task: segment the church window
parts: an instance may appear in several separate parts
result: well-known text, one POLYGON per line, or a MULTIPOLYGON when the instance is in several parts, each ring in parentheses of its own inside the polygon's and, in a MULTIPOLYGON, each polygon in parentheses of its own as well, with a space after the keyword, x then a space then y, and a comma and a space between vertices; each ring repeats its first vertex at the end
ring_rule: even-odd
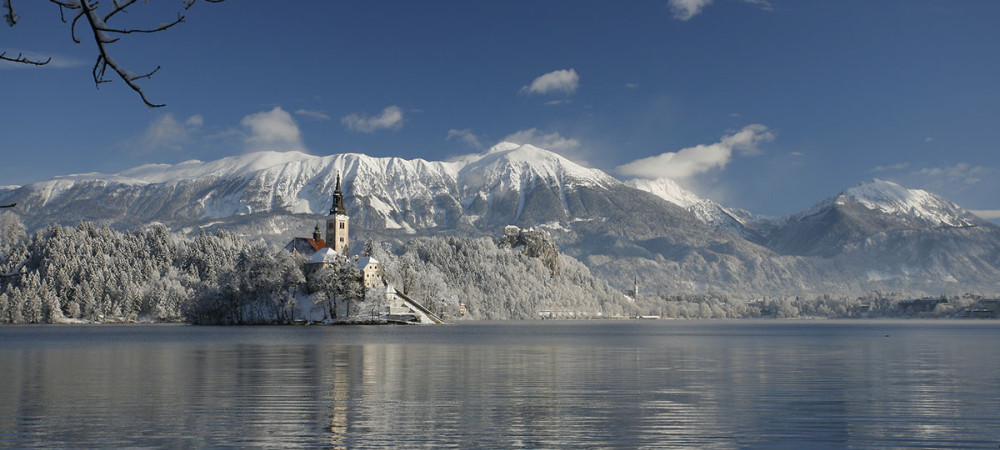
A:
POLYGON ((340 229, 344 229, 345 227, 345 223, 341 222, 340 225, 340 229))

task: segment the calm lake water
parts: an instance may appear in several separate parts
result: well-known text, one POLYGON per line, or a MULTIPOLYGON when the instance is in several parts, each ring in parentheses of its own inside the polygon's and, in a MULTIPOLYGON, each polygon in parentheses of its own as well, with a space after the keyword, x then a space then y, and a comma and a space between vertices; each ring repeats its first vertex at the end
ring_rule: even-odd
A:
POLYGON ((548 322, 470 323, 442 326, 195 327, 191 326, 0 326, 0 446, 22 447, 215 446, 635 447, 974 447, 997 448, 1000 443, 1000 322, 952 321, 662 321, 548 322))

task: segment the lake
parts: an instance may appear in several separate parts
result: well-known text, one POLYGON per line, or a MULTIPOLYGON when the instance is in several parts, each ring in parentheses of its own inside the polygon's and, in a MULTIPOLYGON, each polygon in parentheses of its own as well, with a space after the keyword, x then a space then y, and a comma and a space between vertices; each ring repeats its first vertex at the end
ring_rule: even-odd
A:
POLYGON ((23 447, 217 446, 558 447, 928 447, 997 448, 1000 441, 1000 322, 982 321, 556 321, 463 323, 441 326, 204 327, 173 325, 0 326, 0 446, 23 447))

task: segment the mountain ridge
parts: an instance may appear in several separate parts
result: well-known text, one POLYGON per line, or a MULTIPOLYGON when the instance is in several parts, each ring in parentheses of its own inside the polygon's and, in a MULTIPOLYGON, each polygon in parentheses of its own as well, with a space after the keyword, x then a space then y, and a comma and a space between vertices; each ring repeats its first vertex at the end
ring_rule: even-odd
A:
POLYGON ((54 222, 72 225, 84 219, 126 229, 157 221, 184 233, 227 228, 262 237, 277 245, 294 235, 304 235, 328 211, 335 178, 342 175, 354 230, 396 241, 413 235, 443 233, 495 236, 506 224, 547 229, 565 252, 579 259, 613 283, 639 276, 658 289, 699 291, 717 289, 739 292, 821 292, 837 290, 854 293, 872 289, 912 289, 924 292, 966 286, 977 289, 995 286, 1000 277, 1000 229, 937 195, 878 180, 849 188, 807 210, 778 219, 766 218, 700 198, 669 180, 622 182, 600 170, 583 167, 555 153, 529 145, 502 143, 483 153, 448 162, 370 156, 354 153, 317 156, 300 153, 261 152, 206 162, 187 161, 173 165, 144 165, 114 174, 80 174, 64 176, 0 192, 0 203, 18 202, 18 212, 31 230, 54 222))

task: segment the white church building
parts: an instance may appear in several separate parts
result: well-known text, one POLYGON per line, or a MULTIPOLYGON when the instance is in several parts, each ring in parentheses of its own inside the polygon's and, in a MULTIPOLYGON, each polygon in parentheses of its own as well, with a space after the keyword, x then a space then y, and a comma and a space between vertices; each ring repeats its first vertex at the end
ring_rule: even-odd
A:
MULTIPOLYGON (((326 239, 322 241, 318 225, 314 231, 313 238, 295 238, 284 248, 291 252, 310 256, 306 264, 306 272, 307 276, 324 267, 332 265, 349 258, 349 243, 350 219, 345 208, 340 176, 338 173, 333 199, 333 204, 326 220, 326 239)), ((444 322, 417 302, 396 290, 384 280, 384 273, 382 265, 377 259, 370 256, 365 256, 356 259, 354 263, 365 289, 374 289, 385 285, 387 305, 379 313, 382 319, 393 322, 432 324, 440 324, 444 322)))

